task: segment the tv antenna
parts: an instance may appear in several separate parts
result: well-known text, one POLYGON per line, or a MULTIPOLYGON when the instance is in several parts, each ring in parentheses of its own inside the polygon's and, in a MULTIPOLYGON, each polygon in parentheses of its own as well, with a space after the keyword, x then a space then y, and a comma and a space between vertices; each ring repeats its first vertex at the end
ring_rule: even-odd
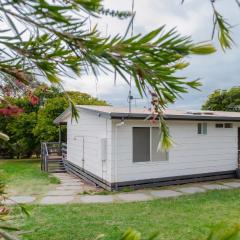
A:
MULTIPOLYGON (((130 74, 129 89, 128 99, 127 102, 128 100, 129 109, 129 113, 131 113, 132 107, 132 101, 135 99, 135 100, 139 98, 135 98, 134 98, 132 94, 132 77, 130 74)), ((134 24, 133 26, 134 14, 134 10, 135 0, 132 0, 132 5, 131 10, 132 14, 131 27, 131 37, 133 36, 133 32, 134 24)))
MULTIPOLYGON (((132 94, 132 77, 130 73, 129 87, 129 91, 127 99, 129 111, 130 114, 132 110, 132 101, 135 100, 135 107, 136 105, 136 100, 140 99, 142 98, 135 98, 132 94)), ((135 5, 135 0, 132 0, 132 4, 131 9, 132 17, 129 23, 126 31, 124 37, 126 37, 130 29, 131 29, 131 37, 133 37, 133 30, 134 26, 133 22, 135 15, 134 9, 135 5)), ((116 85, 117 75, 116 68, 114 71, 114 85, 116 85)))

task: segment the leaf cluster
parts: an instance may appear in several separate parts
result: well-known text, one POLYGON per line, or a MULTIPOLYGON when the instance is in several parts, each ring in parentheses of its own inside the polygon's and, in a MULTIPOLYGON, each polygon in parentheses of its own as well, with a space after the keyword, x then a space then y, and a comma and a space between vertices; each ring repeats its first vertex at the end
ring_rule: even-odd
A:
POLYGON ((240 87, 234 87, 227 90, 221 89, 216 90, 208 96, 208 97, 206 101, 203 105, 202 108, 203 110, 222 111, 234 111, 239 112, 240 110, 240 87))
MULTIPOLYGON (((34 1, 18 0, 0 0, 0 11, 1 21, 8 24, 8 28, 0 29, 0 87, 0 97, 5 95, 3 90, 6 85, 14 86, 19 90, 18 82, 33 90, 40 82, 47 81, 51 83, 60 85, 63 77, 81 76, 85 74, 94 74, 96 78, 103 73, 114 72, 129 84, 129 75, 131 75, 141 96, 147 95, 151 91, 156 93, 159 100, 159 107, 164 109, 168 103, 172 103, 182 94, 192 88, 197 90, 201 84, 198 80, 189 80, 185 77, 178 75, 180 70, 186 68, 189 64, 187 57, 193 54, 204 55, 214 53, 216 49, 209 43, 194 44, 189 37, 182 36, 174 29, 167 31, 165 25, 144 35, 127 36, 129 34, 103 37, 96 26, 90 28, 87 24, 89 17, 98 18, 103 14, 121 18, 131 17, 132 13, 126 12, 114 11, 104 8, 101 0, 72 0, 68 1, 62 0, 53 1, 39 0, 34 1)), ((78 117, 73 101, 69 100, 74 118, 78 117)))
MULTIPOLYGON (((69 98, 77 104, 86 105, 107 105, 107 102, 94 98, 87 94, 73 91, 68 92, 64 92, 56 88, 52 87, 47 90, 41 90, 46 87, 44 85, 36 88, 34 95, 38 96, 41 100, 41 105, 33 105, 29 102, 28 97, 24 95, 20 97, 7 97, 8 102, 16 106, 21 107, 24 111, 23 113, 17 116, 8 117, 0 116, 0 131, 7 133, 10 137, 9 141, 7 142, 0 140, 0 156, 3 158, 18 158, 31 157, 31 155, 39 155, 40 151, 40 141, 58 141, 59 129, 52 121, 63 112, 69 106, 69 98)), ((67 130, 62 126, 62 131, 63 141, 67 130)))

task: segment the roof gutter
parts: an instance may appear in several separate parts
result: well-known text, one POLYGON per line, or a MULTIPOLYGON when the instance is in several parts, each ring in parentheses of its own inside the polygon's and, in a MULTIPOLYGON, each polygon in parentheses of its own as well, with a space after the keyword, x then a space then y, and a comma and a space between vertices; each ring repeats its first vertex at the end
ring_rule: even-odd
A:
MULTIPOLYGON (((210 117, 206 116, 190 116, 172 115, 165 115, 162 117, 166 120, 178 120, 197 121, 223 121, 236 122, 240 122, 240 118, 232 117, 213 116, 210 117)), ((127 119, 142 120, 146 119, 149 115, 143 114, 135 114, 133 113, 129 114, 114 113, 110 114, 110 116, 111 119, 127 119)))
MULTIPOLYGON (((179 121, 177 120, 192 121, 221 121, 236 122, 240 122, 240 117, 234 117, 218 116, 210 115, 212 116, 194 115, 174 115, 166 114, 162 117, 166 120, 174 120, 179 121)), ((96 114, 100 117, 104 117, 110 119, 124 119, 143 120, 148 118, 152 114, 140 113, 123 113, 119 112, 119 113, 115 112, 109 113, 111 112, 104 112, 93 109, 89 109, 82 107, 76 107, 80 110, 86 110, 92 112, 96 114)), ((66 118, 70 111, 70 108, 67 108, 62 114, 57 117, 54 121, 55 124, 59 124, 64 123, 62 119, 66 118)))

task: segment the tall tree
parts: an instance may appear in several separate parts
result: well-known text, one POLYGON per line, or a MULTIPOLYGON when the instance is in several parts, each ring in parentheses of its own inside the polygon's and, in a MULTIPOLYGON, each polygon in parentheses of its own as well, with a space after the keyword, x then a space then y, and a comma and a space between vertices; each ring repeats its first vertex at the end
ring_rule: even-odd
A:
POLYGON ((234 87, 232 88, 227 90, 223 90, 219 89, 220 90, 215 90, 213 93, 208 96, 208 98, 202 107, 203 110, 222 111, 235 111, 239 112, 240 110, 240 87, 234 87))
MULTIPOLYGON (((127 74, 132 76, 141 95, 150 93, 154 98, 153 104, 155 109, 155 114, 159 115, 162 126, 162 141, 163 145, 168 146, 171 142, 164 136, 168 136, 168 131, 161 114, 167 103, 173 103, 181 93, 186 93, 189 88, 197 89, 200 85, 198 80, 189 80, 176 74, 179 70, 187 67, 186 57, 192 54, 207 54, 215 52, 214 47, 207 43, 194 44, 189 37, 179 35, 175 29, 168 31, 163 26, 143 36, 139 34, 128 38, 128 34, 102 37, 96 27, 89 30, 86 25, 86 21, 89 16, 98 18, 103 14, 115 17, 124 18, 130 17, 130 24, 135 14, 127 12, 112 11, 103 7, 102 0, 72 0, 68 1, 62 0, 53 1, 39 0, 34 1, 26 0, 1 0, 0 5, 1 22, 9 25, 5 28, 1 26, 0 45, 0 76, 2 88, 8 87, 23 91, 30 91, 40 82, 46 80, 52 83, 61 84, 61 76, 66 75, 70 72, 78 76, 84 72, 88 73, 92 72, 96 77, 101 72, 115 72, 128 82, 127 74)), ((70 102, 75 117, 74 105, 70 102)), ((4 89, 0 94, 5 95, 4 89)))
POLYGON ((108 105, 105 101, 92 97, 88 94, 75 91, 69 91, 67 92, 58 94, 58 96, 50 98, 47 100, 43 108, 39 109, 38 114, 38 118, 37 123, 33 130, 33 133, 38 143, 39 143, 43 141, 49 142, 47 141, 58 141, 58 137, 59 132, 58 125, 57 127, 54 123, 53 125, 53 120, 63 112, 68 106, 68 100, 65 94, 67 94, 72 100, 75 103, 79 105, 108 105))
MULTIPOLYGON (((34 103, 29 102, 29 95, 27 94, 17 98, 7 96, 6 101, 15 106, 23 109, 23 113, 16 116, 7 115, 1 116, 0 114, 0 131, 6 132, 10 137, 9 141, 5 142, 0 139, 0 156, 4 158, 11 158, 15 157, 20 158, 25 157, 29 157, 33 154, 40 154, 40 142, 45 141, 58 141, 59 128, 53 124, 53 120, 68 107, 68 98, 66 94, 77 104, 86 105, 106 105, 107 103, 92 97, 88 94, 77 92, 63 92, 56 88, 48 88, 47 90, 45 85, 44 85, 37 88, 32 94, 39 99, 38 103, 34 103)), ((64 134, 65 132, 64 127, 62 129, 64 134)))

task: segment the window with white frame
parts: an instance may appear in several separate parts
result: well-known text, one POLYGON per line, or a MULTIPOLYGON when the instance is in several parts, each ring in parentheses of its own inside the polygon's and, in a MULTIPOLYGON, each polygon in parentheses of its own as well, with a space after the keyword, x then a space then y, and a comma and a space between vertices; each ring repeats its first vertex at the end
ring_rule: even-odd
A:
POLYGON ((225 123, 224 126, 226 128, 233 128, 233 124, 231 123, 225 123))
POLYGON ((146 162, 150 161, 150 128, 146 127, 133 127, 133 162, 146 162))
POLYGON ((216 123, 215 126, 217 128, 233 128, 233 123, 216 123))
POLYGON ((215 126, 217 128, 224 128, 224 124, 222 123, 216 123, 215 126))
POLYGON ((206 135, 207 133, 207 123, 198 123, 197 128, 197 133, 199 134, 206 135))
POLYGON ((159 128, 155 127, 133 127, 133 162, 150 162, 163 161, 167 161, 168 159, 168 152, 164 151, 160 151, 162 150, 158 148, 160 137, 160 132, 159 128))

